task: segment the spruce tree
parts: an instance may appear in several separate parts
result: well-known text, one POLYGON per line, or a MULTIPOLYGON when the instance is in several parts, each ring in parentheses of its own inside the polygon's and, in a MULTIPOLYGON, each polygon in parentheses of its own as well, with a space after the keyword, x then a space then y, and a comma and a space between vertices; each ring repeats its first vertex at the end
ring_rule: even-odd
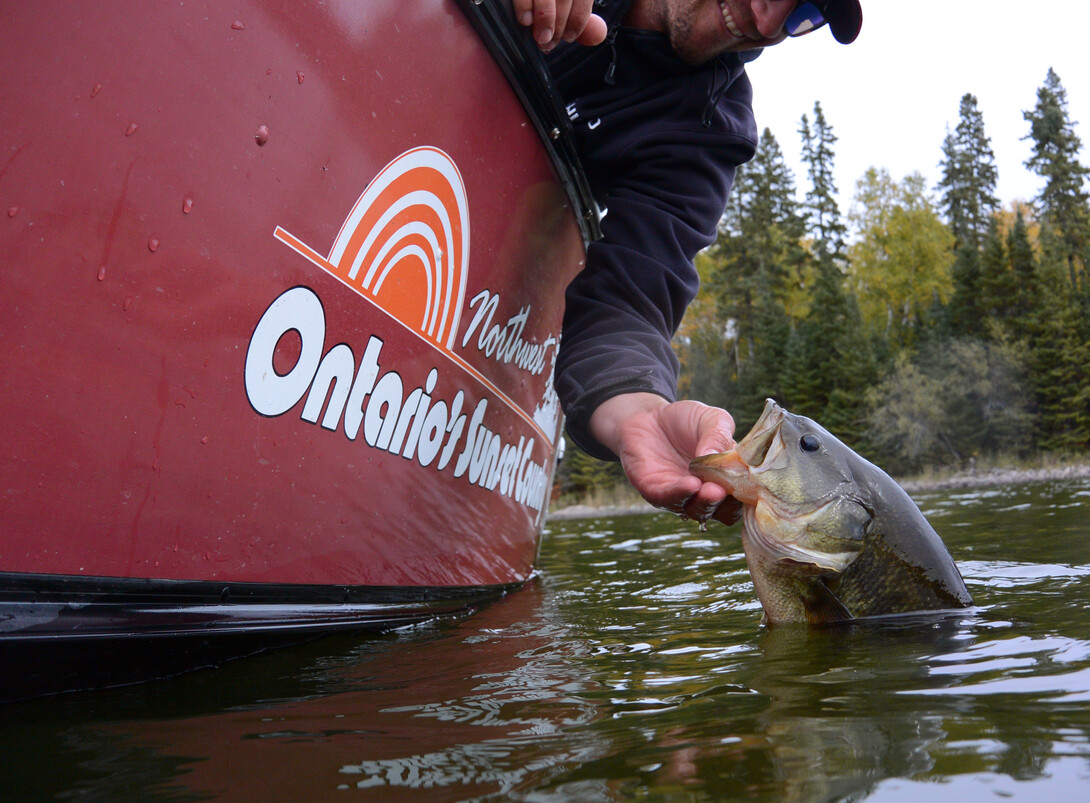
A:
POLYGON ((1038 266, 1036 303, 1027 321, 1031 371, 1039 413, 1041 447, 1047 451, 1074 452, 1090 448, 1090 371, 1090 341, 1087 337, 1086 316, 1082 304, 1070 292, 1066 246, 1063 236, 1046 226, 1042 231, 1042 256, 1038 266))
POLYGON ((863 394, 859 392, 860 384, 868 381, 874 374, 869 342, 863 334, 856 300, 847 293, 842 265, 846 228, 835 198, 833 146, 837 140, 824 116, 819 103, 815 103, 813 129, 804 114, 799 128, 810 187, 805 196, 815 267, 814 280, 805 317, 792 330, 787 351, 787 368, 782 381, 785 399, 794 411, 817 419, 833 432, 850 442, 857 435, 862 417, 863 394))
POLYGON ((728 351, 725 326, 717 313, 715 300, 709 289, 712 283, 711 277, 716 266, 711 249, 697 255, 695 263, 701 282, 701 290, 687 310, 681 326, 674 340, 674 347, 680 361, 678 389, 679 398, 697 399, 716 406, 729 407, 731 400, 731 383, 734 379, 728 351))
POLYGON ((1014 302, 1018 296, 1017 280, 1013 271, 1007 245, 1000 228, 998 217, 993 217, 990 223, 988 232, 984 240, 980 263, 979 309, 982 317, 1000 324, 1005 331, 1010 331, 1012 322, 1017 315, 1014 302))
POLYGON ((782 380, 785 400, 795 412, 815 418, 827 428, 850 443, 859 437, 863 416, 864 397, 861 389, 874 381, 876 374, 871 344, 865 335, 855 298, 846 292, 843 274, 830 259, 819 260, 811 307, 805 319, 797 323, 791 334, 787 351, 787 369, 782 380))
POLYGON ((990 140, 985 134, 983 118, 974 95, 967 93, 960 99, 959 122, 954 132, 947 134, 943 147, 944 158, 941 163, 943 174, 938 186, 940 193, 940 207, 943 211, 954 235, 957 249, 966 246, 978 251, 987 233, 988 222, 1000 204, 996 195, 997 170, 990 140))
POLYGON ((729 391, 733 396, 726 405, 738 420, 745 420, 754 409, 758 414, 766 395, 779 395, 779 382, 790 324, 784 304, 809 258, 801 243, 805 228, 795 197, 794 179, 771 132, 765 128, 754 160, 738 170, 733 195, 720 226, 720 235, 711 255, 716 263, 708 284, 715 297, 722 331, 729 333, 732 361, 729 391))
POLYGON ((1022 339, 1027 336, 1028 322, 1038 303, 1037 280, 1037 260, 1030 242, 1028 229, 1022 209, 1018 209, 1015 221, 1007 237, 1007 250, 1014 286, 1009 302, 1011 308, 1010 321, 1011 334, 1016 338, 1022 339))
POLYGON ((1022 114, 1030 124, 1030 131, 1026 138, 1032 141, 1032 154, 1025 164, 1044 179, 1045 183, 1035 200, 1043 223, 1047 223, 1058 236, 1070 286, 1075 292, 1087 292, 1084 276, 1090 239, 1090 215, 1085 180, 1090 171, 1077 159, 1082 145, 1068 114, 1066 92, 1057 74, 1050 68, 1043 86, 1038 89, 1036 108, 1022 114))
POLYGON ((816 102, 814 108, 814 124, 812 130, 805 114, 801 119, 799 132, 802 139, 803 160, 806 164, 810 187, 806 194, 805 208, 811 233, 819 258, 823 252, 837 257, 843 253, 846 230, 836 199, 837 190, 834 177, 834 147, 837 138, 825 118, 820 103, 816 102))
POLYGON ((775 274, 764 266, 757 274, 752 331, 748 339, 748 352, 739 372, 738 397, 731 409, 737 421, 750 425, 760 416, 766 398, 774 398, 782 401, 784 397, 782 381, 787 362, 786 358, 791 326, 789 319, 777 297, 775 274))
POLYGON ((981 303, 982 279, 982 260, 981 253, 975 245, 967 241, 963 241, 957 249, 951 271, 953 290, 950 300, 945 309, 945 327, 944 334, 955 337, 983 337, 985 330, 982 316, 983 310, 981 303))

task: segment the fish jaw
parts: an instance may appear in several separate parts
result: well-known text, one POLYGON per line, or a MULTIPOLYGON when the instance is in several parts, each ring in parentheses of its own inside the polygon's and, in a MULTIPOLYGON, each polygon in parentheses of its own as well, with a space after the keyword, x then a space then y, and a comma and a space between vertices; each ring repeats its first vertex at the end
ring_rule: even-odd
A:
POLYGON ((768 399, 762 414, 747 435, 730 451, 696 458, 690 463, 689 470, 704 481, 721 485, 736 499, 746 505, 756 505, 760 498, 760 485, 755 480, 755 475, 771 466, 776 461, 769 458, 782 453, 782 446, 779 442, 778 435, 784 412, 772 399, 768 399))
POLYGON ((738 443, 735 450, 742 461, 755 470, 769 468, 767 461, 779 451, 775 448, 785 412, 773 399, 767 399, 763 412, 746 436, 738 443))
POLYGON ((754 505, 759 501, 760 488, 753 480, 750 467, 736 449, 721 453, 696 458, 689 464, 689 470, 703 481, 715 483, 726 489, 728 493, 744 505, 754 505))

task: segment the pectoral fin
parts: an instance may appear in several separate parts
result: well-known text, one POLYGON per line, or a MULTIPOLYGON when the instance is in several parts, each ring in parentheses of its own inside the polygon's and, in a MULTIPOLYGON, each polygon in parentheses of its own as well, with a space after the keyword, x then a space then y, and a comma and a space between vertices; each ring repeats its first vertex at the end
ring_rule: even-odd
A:
POLYGON ((803 599, 803 603, 808 623, 814 625, 848 621, 854 618, 848 610, 825 584, 821 578, 813 578, 808 583, 803 599))

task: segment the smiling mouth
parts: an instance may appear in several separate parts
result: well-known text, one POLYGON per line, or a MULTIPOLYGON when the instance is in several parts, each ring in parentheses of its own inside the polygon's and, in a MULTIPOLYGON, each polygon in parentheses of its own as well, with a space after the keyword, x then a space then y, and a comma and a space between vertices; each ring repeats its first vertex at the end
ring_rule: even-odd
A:
POLYGON ((738 27, 734 20, 731 12, 727 6, 725 0, 720 0, 719 5, 723 19, 727 28, 733 36, 740 38, 746 38, 738 27))

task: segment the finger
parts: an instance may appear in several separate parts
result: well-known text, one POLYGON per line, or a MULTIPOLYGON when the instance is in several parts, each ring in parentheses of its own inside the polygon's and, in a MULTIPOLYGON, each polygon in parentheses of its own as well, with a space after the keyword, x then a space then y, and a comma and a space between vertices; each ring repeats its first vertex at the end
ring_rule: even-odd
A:
POLYGON ((689 498, 680 512, 684 517, 694 519, 703 526, 707 521, 714 519, 728 526, 733 525, 741 519, 744 507, 741 502, 728 494, 722 487, 709 483, 705 483, 697 494, 689 498))
POLYGON ((575 0, 570 3, 565 24, 561 26, 558 21, 557 30, 562 32, 562 39, 567 42, 574 42, 582 35, 591 15, 592 4, 591 0, 575 0))
POLYGON ((688 516, 697 508, 694 501, 700 492, 700 485, 696 483, 690 483, 686 479, 674 484, 668 493, 658 494, 641 493, 644 497, 655 506, 688 516))
POLYGON ((556 0, 554 22, 551 43, 555 45, 560 41, 562 37, 566 38, 572 4, 572 0, 556 0))
POLYGON ((713 515, 713 518, 727 525, 733 525, 742 518, 743 504, 733 497, 728 497, 722 504, 720 504, 713 515))
POLYGON ((578 37, 576 41, 585 46, 592 46, 600 44, 605 40, 608 30, 605 21, 597 15, 592 14, 582 32, 578 37))
POLYGON ((533 13, 533 0, 512 0, 512 6, 515 17, 519 24, 526 26, 530 26, 533 22, 534 18, 533 13))
POLYGON ((703 522, 713 517, 717 509, 728 497, 727 491, 720 486, 710 483, 702 483, 700 489, 686 503, 684 514, 698 521, 703 522))
POLYGON ((736 445, 733 437, 735 426, 733 419, 727 411, 709 406, 700 416, 700 434, 695 452, 695 456, 703 456, 727 451, 736 445))
POLYGON ((552 41, 556 18, 556 5, 555 0, 534 0, 533 21, 533 36, 538 45, 547 45, 552 41))

